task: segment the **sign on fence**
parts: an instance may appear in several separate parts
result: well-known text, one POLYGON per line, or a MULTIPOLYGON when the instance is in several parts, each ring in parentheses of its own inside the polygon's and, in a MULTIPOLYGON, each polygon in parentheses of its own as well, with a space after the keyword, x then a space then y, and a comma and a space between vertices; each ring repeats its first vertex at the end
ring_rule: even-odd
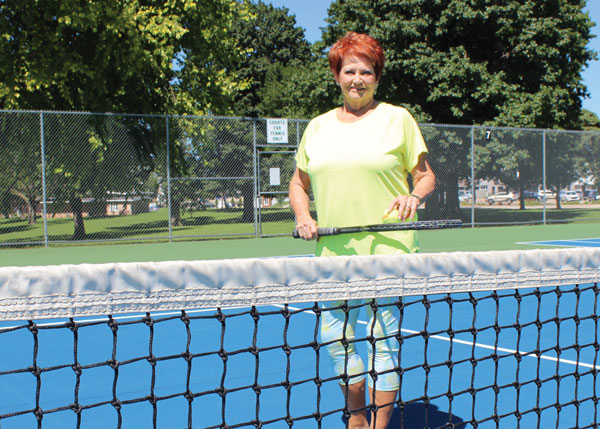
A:
POLYGON ((288 128, 287 119, 267 119, 267 143, 272 144, 279 144, 288 143, 288 128))

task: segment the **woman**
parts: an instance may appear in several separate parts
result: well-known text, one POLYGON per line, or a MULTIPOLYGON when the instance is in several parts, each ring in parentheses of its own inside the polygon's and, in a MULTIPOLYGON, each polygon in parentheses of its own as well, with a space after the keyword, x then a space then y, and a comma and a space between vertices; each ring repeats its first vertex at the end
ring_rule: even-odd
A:
MULTIPOLYGON (((384 66, 384 53, 379 43, 370 36, 349 32, 334 44, 329 52, 330 68, 343 96, 343 105, 313 119, 305 131, 296 156, 297 167, 289 187, 290 202, 296 217, 296 228, 301 238, 308 240, 317 239, 317 222, 312 218, 309 207, 309 190, 313 190, 319 226, 328 227, 368 225, 390 220, 398 222, 417 218, 417 208, 435 188, 435 176, 426 159, 427 149, 415 120, 405 109, 376 101, 374 97, 384 66), (412 176, 413 190, 409 190, 408 173, 412 176)), ((346 350, 339 339, 353 339, 359 309, 351 310, 347 317, 339 302, 324 304, 331 309, 322 313, 321 336, 322 342, 333 342, 327 347, 337 374, 348 373, 349 381, 341 385, 351 410, 365 407, 365 373, 374 365, 377 372, 388 371, 374 381, 369 377, 369 396, 378 407, 370 427, 381 429, 388 426, 399 385, 398 374, 392 370, 397 366, 398 344, 393 337, 397 324, 396 308, 384 299, 379 299, 379 308, 374 314, 367 305, 370 320, 368 330, 378 338, 393 336, 376 342, 374 359, 370 355, 366 369, 352 342, 346 350)), ((316 256, 410 253, 419 250, 415 231, 393 231, 381 233, 362 233, 327 236, 317 240, 316 256)), ((369 428, 365 410, 351 414, 349 428, 369 428)), ((351 300, 350 308, 357 303, 351 300)))

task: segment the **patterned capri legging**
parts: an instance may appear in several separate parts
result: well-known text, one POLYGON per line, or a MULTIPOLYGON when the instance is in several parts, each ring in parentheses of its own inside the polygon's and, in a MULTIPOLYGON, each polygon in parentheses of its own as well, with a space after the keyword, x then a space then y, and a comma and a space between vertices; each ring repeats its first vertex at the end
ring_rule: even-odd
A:
MULTIPOLYGON (((345 338, 349 341, 355 340, 358 317, 361 308, 366 308, 368 317, 366 336, 372 335, 376 338, 374 368, 378 375, 375 382, 369 374, 368 381, 369 387, 384 391, 390 391, 397 390, 399 386, 399 378, 398 373, 394 371, 383 374, 379 372, 395 369, 398 364, 398 340, 393 336, 397 333, 398 325, 398 307, 394 305, 386 305, 396 301, 392 298, 381 298, 376 300, 378 310, 374 312, 370 304, 373 300, 349 300, 347 313, 343 308, 329 309, 341 306, 345 301, 326 302, 323 306, 320 335, 322 343, 333 342, 325 347, 333 362, 335 374, 342 375, 347 365, 347 373, 350 378, 348 384, 354 384, 365 379, 365 365, 357 352, 355 343, 351 341, 348 345, 346 359, 346 349, 342 343, 344 327, 346 322, 346 333, 345 338)), ((367 342, 368 354, 367 372, 373 369, 373 346, 367 342)), ((343 379, 340 384, 345 385, 343 379)))

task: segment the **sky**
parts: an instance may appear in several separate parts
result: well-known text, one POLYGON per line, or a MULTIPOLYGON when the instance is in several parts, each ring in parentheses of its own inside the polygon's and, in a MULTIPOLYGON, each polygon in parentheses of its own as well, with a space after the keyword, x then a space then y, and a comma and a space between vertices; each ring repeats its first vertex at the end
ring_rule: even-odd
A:
MULTIPOLYGON (((276 7, 285 7, 290 10, 290 14, 295 15, 296 19, 297 25, 304 28, 306 39, 312 43, 321 39, 321 28, 326 26, 325 18, 327 17, 327 10, 332 1, 328 0, 262 0, 272 4, 276 7)), ((600 59, 597 59, 588 65, 588 66, 582 73, 583 80, 588 89, 590 96, 582 101, 583 108, 590 110, 600 117, 600 59)), ((585 11, 589 12, 591 18, 596 24, 592 31, 596 37, 591 40, 587 47, 597 51, 600 57, 600 0, 588 0, 585 11)))

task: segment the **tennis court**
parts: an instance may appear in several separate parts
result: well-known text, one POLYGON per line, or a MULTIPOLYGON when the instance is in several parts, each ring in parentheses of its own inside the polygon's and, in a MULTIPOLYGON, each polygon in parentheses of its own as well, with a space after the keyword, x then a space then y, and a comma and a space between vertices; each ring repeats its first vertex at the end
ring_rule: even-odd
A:
MULTIPOLYGON (((0 362, 0 428, 91 428, 174 428, 253 427, 344 428, 344 401, 324 347, 317 345, 320 308, 314 304, 314 296, 335 296, 342 265, 309 257, 314 244, 285 237, 279 238, 134 245, 66 247, 2 250, 1 267, 38 267, 24 272, 41 290, 56 279, 73 277, 68 290, 88 287, 76 277, 81 274, 87 282, 106 273, 131 284, 155 281, 142 271, 150 265, 163 281, 176 279, 181 272, 192 283, 202 275, 225 290, 231 283, 272 286, 277 279, 281 302, 275 303, 276 293, 262 294, 260 287, 251 292, 256 307, 241 306, 237 292, 227 296, 232 305, 221 310, 210 306, 211 292, 200 298, 176 293, 148 308, 162 308, 149 314, 136 308, 137 299, 128 300, 112 318, 92 315, 97 301, 87 301, 89 316, 77 317, 74 323, 52 317, 36 318, 35 326, 19 320, 4 320, 0 334, 1 348, 12 351, 0 362), (184 304, 185 312, 163 308, 195 299, 207 304, 194 309, 184 304), (87 264, 62 272, 46 265, 87 264), (196 272, 184 262, 198 260, 207 266, 196 272), (316 286, 305 293, 303 283, 314 277, 316 286), (289 274, 290 278, 280 278, 282 266, 289 274), (285 291, 280 285, 295 286, 285 291)), ((444 427, 451 422, 458 427, 509 427, 594 427, 597 422, 598 279, 598 251, 587 249, 600 241, 589 235, 593 225, 569 225, 420 231, 423 253, 407 260, 414 275, 390 285, 385 275, 389 266, 346 262, 352 272, 367 276, 369 281, 352 283, 351 298, 372 290, 375 296, 389 296, 392 286, 405 296, 393 303, 401 315, 399 361, 402 390, 391 427, 444 427), (579 245, 584 249, 554 252, 530 254, 527 250, 579 245), (477 282, 460 278, 472 269, 481 271, 477 282), (510 250, 523 250, 516 259, 507 257, 510 250), (588 261, 575 267, 572 259, 588 261)), ((67 301, 36 302, 41 314, 52 314, 57 307, 72 308, 67 301)), ((363 357, 370 346, 366 327, 354 340, 363 357)), ((154 289, 139 290, 140 304, 152 302, 154 289)), ((120 293, 103 290, 104 298, 120 293)))

